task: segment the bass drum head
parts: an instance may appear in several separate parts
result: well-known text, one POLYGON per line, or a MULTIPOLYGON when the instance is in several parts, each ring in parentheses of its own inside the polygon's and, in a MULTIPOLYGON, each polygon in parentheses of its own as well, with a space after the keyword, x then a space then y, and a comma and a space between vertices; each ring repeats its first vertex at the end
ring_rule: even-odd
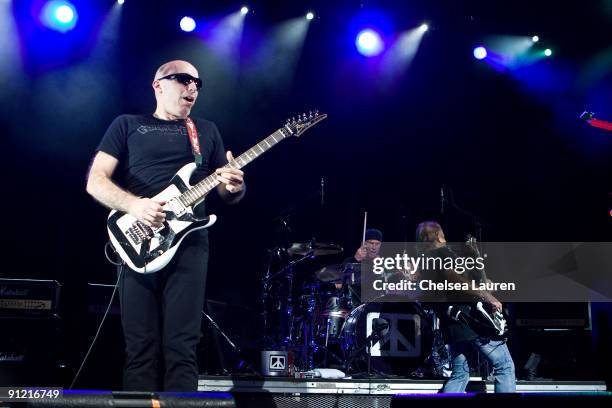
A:
POLYGON ((372 321, 377 318, 384 319, 389 323, 389 330, 382 340, 376 343, 371 350, 371 366, 375 371, 402 376, 408 376, 415 370, 423 365, 425 360, 432 351, 433 336, 430 324, 420 306, 412 302, 389 302, 390 298, 385 300, 362 304, 350 313, 342 329, 343 348, 348 358, 353 355, 353 369, 366 371, 367 367, 366 340, 372 333, 372 321))

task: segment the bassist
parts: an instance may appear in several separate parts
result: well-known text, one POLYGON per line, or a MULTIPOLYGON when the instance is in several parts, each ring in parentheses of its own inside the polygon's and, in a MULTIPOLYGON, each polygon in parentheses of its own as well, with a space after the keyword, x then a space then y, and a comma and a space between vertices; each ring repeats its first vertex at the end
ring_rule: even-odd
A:
MULTIPOLYGON (((451 376, 443 386, 442 392, 449 393, 459 393, 464 392, 469 381, 470 371, 466 354, 473 350, 479 352, 492 364, 495 381, 495 392, 515 392, 516 384, 514 364, 505 341, 477 333, 461 319, 456 320, 449 316, 449 306, 453 306, 452 298, 463 299, 471 297, 485 303, 494 311, 501 311, 502 304, 489 292, 477 290, 468 290, 457 293, 448 292, 435 299, 435 309, 440 321, 446 343, 449 344, 452 371, 451 376)), ((431 258, 453 258, 457 257, 446 245, 446 240, 440 224, 434 221, 426 221, 419 224, 416 233, 416 241, 422 244, 427 256, 431 258)), ((420 279, 430 279, 436 281, 441 281, 445 280, 451 283, 466 283, 468 279, 452 270, 445 269, 432 271, 421 271, 420 279)), ((484 275, 477 279, 487 279, 484 275)))

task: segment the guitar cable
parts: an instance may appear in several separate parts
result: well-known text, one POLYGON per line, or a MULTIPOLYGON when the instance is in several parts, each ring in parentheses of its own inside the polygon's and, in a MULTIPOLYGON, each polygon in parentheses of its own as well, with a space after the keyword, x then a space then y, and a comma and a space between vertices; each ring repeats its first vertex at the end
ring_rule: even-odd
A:
POLYGON ((114 250, 110 241, 109 241, 105 244, 104 249, 104 253, 107 260, 113 265, 118 267, 123 265, 124 264, 123 262, 119 262, 113 261, 110 257, 108 252, 108 248, 112 248, 116 255, 116 251, 114 251, 114 250))
POLYGON ((110 244, 110 241, 105 244, 104 251, 105 255, 108 261, 112 264, 119 267, 120 266, 118 275, 116 283, 115 283, 111 297, 101 321, 98 327, 95 335, 91 343, 87 352, 82 361, 80 366, 71 383, 68 389, 72 390, 82 371, 89 357, 98 338, 102 328, 106 320, 111 308, 116 294, 119 283, 123 273, 123 262, 116 262, 110 259, 107 249, 110 244))

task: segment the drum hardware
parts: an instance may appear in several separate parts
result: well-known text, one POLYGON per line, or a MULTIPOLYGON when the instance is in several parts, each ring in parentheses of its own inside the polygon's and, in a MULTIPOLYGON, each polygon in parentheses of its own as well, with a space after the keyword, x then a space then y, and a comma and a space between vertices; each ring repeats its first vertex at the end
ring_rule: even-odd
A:
MULTIPOLYGON (((263 319, 264 333, 267 335, 270 329, 267 308, 269 300, 270 285, 275 279, 284 275, 287 289, 286 300, 283 300, 285 310, 282 313, 285 319, 291 323, 291 318, 293 314, 293 297, 292 292, 294 276, 293 270, 295 266, 313 257, 313 253, 309 252, 297 259, 291 261, 285 266, 272 274, 271 270, 273 261, 275 257, 282 261, 283 255, 286 251, 284 248, 278 247, 269 251, 269 257, 266 272, 262 281, 262 293, 263 319)), ((285 345, 291 341, 291 327, 281 328, 285 330, 285 338, 281 340, 285 345)), ((282 308, 281 303, 277 306, 282 308)))
POLYGON ((295 256, 303 256, 309 254, 313 256, 321 256, 334 255, 339 254, 343 252, 343 248, 337 244, 316 242, 314 238, 310 242, 300 243, 294 243, 289 247, 287 251, 290 255, 295 256))
POLYGON ((315 272, 315 275, 318 280, 322 282, 343 282, 343 283, 347 280, 354 280, 352 275, 360 271, 361 263, 343 263, 339 264, 329 265, 320 269, 315 272))
MULTIPOLYGON (((305 368, 313 368, 312 355, 321 347, 316 338, 321 330, 313 323, 314 319, 318 319, 322 311, 314 310, 318 304, 318 299, 316 295, 306 293, 296 299, 294 290, 296 282, 295 269, 298 265, 314 258, 341 253, 343 249, 339 245, 328 243, 319 243, 314 238, 308 243, 293 243, 289 249, 277 247, 268 251, 269 255, 265 274, 261 285, 262 313, 263 325, 267 346, 277 350, 292 348, 297 348, 305 368), (282 266, 278 271, 272 271, 275 260, 282 266), (275 316, 279 322, 271 322, 270 312, 273 312, 272 321, 275 316), (297 259, 288 259, 288 255, 292 256, 297 259), (277 289, 278 293, 272 293, 273 289, 277 289), (299 300, 302 304, 296 305, 299 300)), ((301 289, 303 294, 305 290, 321 292, 318 282, 314 287, 301 289)))

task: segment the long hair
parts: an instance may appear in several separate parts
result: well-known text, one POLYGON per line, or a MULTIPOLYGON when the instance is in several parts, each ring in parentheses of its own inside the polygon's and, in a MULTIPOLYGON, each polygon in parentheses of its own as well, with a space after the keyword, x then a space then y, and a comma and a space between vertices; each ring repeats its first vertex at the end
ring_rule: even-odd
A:
POLYGON ((437 240, 438 233, 442 230, 441 226, 438 222, 434 221, 423 221, 417 226, 415 238, 416 242, 424 243, 423 249, 430 249, 433 247, 433 243, 437 240))

